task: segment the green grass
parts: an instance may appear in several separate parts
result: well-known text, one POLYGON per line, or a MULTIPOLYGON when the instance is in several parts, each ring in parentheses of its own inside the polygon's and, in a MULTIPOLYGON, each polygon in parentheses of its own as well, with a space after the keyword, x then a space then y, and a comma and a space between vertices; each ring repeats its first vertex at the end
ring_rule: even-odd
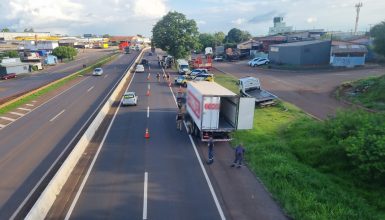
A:
POLYGON ((362 105, 368 108, 381 111, 385 111, 385 75, 379 77, 372 77, 365 79, 359 80, 354 82, 346 83, 342 86, 342 89, 346 88, 346 93, 342 93, 341 88, 340 87, 339 94, 343 98, 345 98, 354 103, 362 105))
POLYGON ((8 105, 4 106, 5 107, 0 108, 0 115, 4 114, 29 102, 43 95, 60 87, 82 75, 93 70, 94 68, 99 67, 108 62, 112 60, 115 56, 110 56, 101 59, 94 64, 87 67, 79 71, 75 74, 70 77, 60 80, 53 84, 45 88, 34 93, 8 105))
POLYGON ((214 79, 214 81, 220 84, 237 94, 239 94, 239 89, 236 83, 237 83, 238 80, 232 76, 231 75, 223 74, 215 74, 214 79))
MULTIPOLYGON (((325 128, 331 122, 321 122, 313 120, 296 107, 287 103, 279 103, 274 107, 255 109, 254 126, 253 130, 238 131, 233 134, 232 146, 234 146, 241 142, 246 146, 246 159, 249 167, 262 181, 273 196, 281 205, 287 214, 294 219, 385 219, 385 191, 383 186, 362 181, 347 169, 349 163, 344 152, 340 152, 338 147, 332 146, 334 142, 325 135, 325 128)), ((220 83, 227 80, 218 76, 215 80, 220 83)), ((224 86, 232 83, 227 82, 224 86)))

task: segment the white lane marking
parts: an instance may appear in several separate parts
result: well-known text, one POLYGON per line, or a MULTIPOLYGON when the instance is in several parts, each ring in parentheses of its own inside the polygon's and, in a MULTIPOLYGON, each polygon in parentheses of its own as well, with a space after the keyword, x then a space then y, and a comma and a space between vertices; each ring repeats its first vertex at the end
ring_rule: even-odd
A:
MULTIPOLYGON (((95 155, 91 163, 83 180, 75 196, 74 200, 73 200, 69 209, 65 217, 65 220, 68 220, 70 217, 81 194, 93 167, 104 143, 108 135, 113 124, 117 114, 119 111, 121 105, 119 105, 116 110, 112 119, 107 129, 95 155)), ((132 80, 134 79, 135 73, 136 72, 134 72, 130 82, 125 91, 127 91, 127 90, 131 84, 132 80)), ((123 96, 120 101, 120 103, 122 102, 123 98, 123 96)))
POLYGON ((109 75, 105 75, 104 78, 107 78, 108 76, 109 75))
POLYGON ((54 121, 55 119, 65 112, 65 109, 63 109, 63 110, 51 119, 50 118, 50 122, 54 121))
POLYGON ((31 111, 31 109, 23 108, 19 107, 21 108, 16 108, 18 109, 26 111, 31 111))
POLYGON ((91 87, 86 91, 89 92, 95 87, 93 86, 91 87))
POLYGON ((148 90, 152 89, 150 87, 150 83, 148 83, 148 90))
POLYGON ((148 189, 147 191, 148 187, 148 172, 145 172, 144 175, 144 188, 143 205, 143 220, 147 220, 147 199, 148 189))
POLYGON ((31 102, 35 103, 38 101, 34 100, 31 102))
POLYGON ((31 104, 25 104, 28 106, 33 107, 35 105, 31 104))
MULTIPOLYGON (((189 138, 194 150, 199 163, 205 178, 208 185, 213 198, 218 211, 222 220, 225 220, 226 218, 224 215, 223 211, 219 203, 219 201, 217 197, 211 182, 208 176, 201 159, 198 152, 195 144, 193 139, 191 135, 189 135, 189 138)), ((173 91, 171 87, 169 87, 173 97, 176 104, 177 106, 177 101, 173 91)), ((185 121, 184 124, 185 128, 187 131, 187 127, 185 121)), ((165 70, 163 69, 162 69, 163 71, 165 70)))
POLYGON ((12 121, 12 122, 16 120, 16 119, 11 118, 7 117, 0 117, 0 118, 5 120, 12 121))
POLYGON ((148 105, 147 110, 147 118, 149 118, 149 112, 150 114, 149 110, 150 110, 148 105))
POLYGON ((11 114, 20 116, 24 116, 25 114, 14 112, 8 112, 11 114))
POLYGON ((0 129, 4 128, 5 126, 6 125, 0 124, 0 129))

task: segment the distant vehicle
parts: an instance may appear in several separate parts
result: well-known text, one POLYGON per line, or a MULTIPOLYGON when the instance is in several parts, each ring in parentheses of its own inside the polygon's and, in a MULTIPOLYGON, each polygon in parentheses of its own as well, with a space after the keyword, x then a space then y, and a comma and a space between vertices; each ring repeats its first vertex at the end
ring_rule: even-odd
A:
POLYGON ((207 56, 208 55, 212 55, 213 54, 213 50, 212 47, 206 47, 205 50, 205 55, 207 56))
POLYGON ((189 70, 189 65, 187 61, 183 59, 178 59, 177 62, 178 73, 181 74, 186 74, 189 70))
POLYGON ((214 77, 213 74, 203 73, 202 73, 195 75, 192 79, 195 81, 207 81, 212 82, 214 81, 214 77))
POLYGON ((248 60, 248 65, 251 66, 252 66, 252 63, 258 61, 260 59, 262 59, 262 57, 258 57, 254 58, 249 61, 248 60))
POLYGON ((184 86, 185 87, 187 86, 187 82, 192 79, 191 78, 189 75, 180 75, 176 77, 175 80, 175 84, 184 86))
POLYGON ((140 73, 138 72, 144 72, 144 66, 140 64, 139 63, 136 67, 135 73, 136 72, 140 73))
POLYGON ((207 69, 193 69, 189 74, 192 76, 194 76, 201 73, 206 73, 207 75, 208 71, 207 69))
POLYGON ((125 47, 124 50, 125 55, 126 54, 130 54, 131 52, 130 47, 125 47))
POLYGON ((186 118, 187 132, 199 138, 203 141, 208 141, 211 135, 215 141, 229 141, 232 139, 230 135, 232 131, 243 129, 252 129, 253 123, 255 104, 254 98, 242 97, 214 82, 197 81, 192 81, 187 83, 186 102, 186 118))
POLYGON ((125 92, 122 99, 122 105, 137 105, 138 97, 135 93, 136 92, 125 92))
POLYGON ((153 54, 154 53, 150 52, 149 51, 148 56, 152 56, 153 54))
POLYGON ((278 97, 274 95, 261 88, 261 86, 260 82, 258 78, 250 77, 244 77, 239 79, 238 83, 240 91, 242 95, 242 96, 255 98, 255 101, 257 105, 264 106, 271 105, 275 104, 274 100, 278 97))
POLYGON ((16 78, 16 73, 7 73, 9 74, 1 75, 0 78, 1 80, 5 80, 13 78, 16 78))
POLYGON ((140 51, 141 50, 141 46, 140 45, 136 45, 135 48, 135 50, 140 51))
POLYGON ((103 69, 101 68, 95 68, 93 72, 93 75, 98 76, 102 75, 103 73, 103 69))
POLYGON ((251 62, 250 66, 254 67, 267 64, 269 63, 269 59, 265 58, 261 58, 255 61, 251 62))
POLYGON ((142 59, 141 64, 144 65, 148 65, 148 63, 149 63, 147 59, 142 59))
POLYGON ((215 56, 214 61, 221 62, 219 61, 223 61, 223 56, 215 56))

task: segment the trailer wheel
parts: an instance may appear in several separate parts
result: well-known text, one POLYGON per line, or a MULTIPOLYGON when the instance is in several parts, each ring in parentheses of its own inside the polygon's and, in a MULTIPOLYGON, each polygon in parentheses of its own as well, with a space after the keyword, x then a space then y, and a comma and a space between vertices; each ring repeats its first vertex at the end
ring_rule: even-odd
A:
POLYGON ((194 136, 198 137, 199 139, 199 132, 200 132, 197 126, 195 124, 194 126, 194 136))

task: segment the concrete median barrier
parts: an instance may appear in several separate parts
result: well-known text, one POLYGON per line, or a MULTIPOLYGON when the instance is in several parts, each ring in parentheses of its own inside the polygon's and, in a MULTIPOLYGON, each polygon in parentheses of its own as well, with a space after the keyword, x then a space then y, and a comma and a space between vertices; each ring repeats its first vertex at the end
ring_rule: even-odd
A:
POLYGON ((126 69, 125 75, 121 80, 111 95, 105 103, 99 112, 85 132, 80 139, 72 151, 61 166, 49 183, 25 218, 26 219, 44 219, 49 211, 57 196, 66 182, 74 168, 82 156, 84 151, 89 144, 99 126, 107 115, 112 106, 130 75, 131 71, 135 68, 135 64, 141 59, 145 50, 143 50, 136 59, 132 66, 127 70, 126 69))

